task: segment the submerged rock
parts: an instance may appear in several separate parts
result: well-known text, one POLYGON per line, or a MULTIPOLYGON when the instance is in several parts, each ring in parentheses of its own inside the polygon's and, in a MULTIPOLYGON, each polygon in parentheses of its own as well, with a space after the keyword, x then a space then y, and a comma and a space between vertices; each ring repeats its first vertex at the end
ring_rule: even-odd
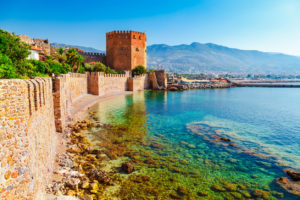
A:
POLYGON ((160 134, 156 134, 155 136, 162 138, 164 138, 164 135, 160 134))
POLYGON ((164 147, 162 145, 157 143, 154 143, 150 145, 152 148, 156 148, 160 149, 164 147))
POLYGON ((257 189, 255 189, 252 193, 253 196, 258 198, 269 199, 270 199, 271 194, 270 193, 270 192, 257 189))
POLYGON ((300 181, 300 172, 296 172, 295 170, 291 169, 286 169, 284 170, 290 178, 294 181, 300 181))
POLYGON ((197 195, 200 196, 208 196, 208 194, 204 191, 198 191, 197 195))
POLYGON ((177 189, 177 193, 180 195, 187 195, 188 193, 187 189, 185 187, 181 186, 180 185, 177 189))
POLYGON ((228 138, 222 137, 220 137, 220 140, 227 142, 232 142, 232 140, 228 138))
POLYGON ((236 191, 237 189, 237 185, 230 183, 228 183, 224 185, 224 188, 229 191, 236 191))
POLYGON ((135 167, 133 163, 131 162, 126 162, 124 163, 123 163, 121 167, 123 171, 129 174, 135 171, 135 167))
POLYGON ((287 177, 281 177, 277 179, 276 180, 277 184, 278 184, 287 191, 293 194, 300 196, 300 182, 294 182, 290 181, 287 177))
POLYGON ((130 177, 131 180, 137 183, 144 183, 142 182, 150 181, 150 177, 149 176, 145 176, 140 174, 141 175, 134 175, 130 177))
POLYGON ((227 190, 221 186, 217 184, 214 184, 211 186, 212 190, 221 192, 225 192, 227 190))
POLYGON ((181 197, 175 193, 171 193, 170 196, 170 198, 175 199, 181 199, 181 197))
POLYGON ((109 184, 109 185, 112 184, 112 180, 109 177, 105 171, 98 169, 91 169, 89 173, 88 172, 88 177, 92 180, 96 180, 100 182, 100 183, 109 184))

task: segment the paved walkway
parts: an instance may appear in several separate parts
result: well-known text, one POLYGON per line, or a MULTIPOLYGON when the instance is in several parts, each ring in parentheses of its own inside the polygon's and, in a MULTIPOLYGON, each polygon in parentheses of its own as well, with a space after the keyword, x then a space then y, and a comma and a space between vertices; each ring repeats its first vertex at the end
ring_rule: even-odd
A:
POLYGON ((134 93, 130 91, 125 91, 123 92, 114 93, 109 95, 104 96, 100 96, 88 94, 81 97, 74 102, 72 103, 71 110, 71 116, 73 116, 80 111, 85 109, 91 106, 100 101, 108 100, 109 99, 113 97, 121 95, 126 95, 134 93))

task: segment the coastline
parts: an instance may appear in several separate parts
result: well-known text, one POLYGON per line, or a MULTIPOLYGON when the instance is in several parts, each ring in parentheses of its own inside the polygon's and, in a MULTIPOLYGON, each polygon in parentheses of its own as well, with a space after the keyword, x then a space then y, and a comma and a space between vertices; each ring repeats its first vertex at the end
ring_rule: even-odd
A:
MULTIPOLYGON (((78 167, 75 162, 76 156, 85 151, 90 155, 94 155, 93 151, 97 152, 99 151, 95 149, 91 149, 93 145, 86 137, 87 136, 80 135, 80 131, 91 129, 95 125, 96 127, 100 127, 100 124, 93 124, 95 123, 83 119, 87 119, 91 113, 87 112, 90 107, 98 103, 107 101, 123 96, 129 95, 135 93, 126 91, 125 92, 121 92, 103 96, 86 95, 75 101, 71 108, 71 113, 72 119, 68 123, 68 127, 63 134, 58 134, 57 138, 56 151, 55 159, 54 170, 50 183, 47 188, 46 200, 58 200, 62 199, 71 200, 78 200, 73 196, 75 195, 74 191, 78 192, 83 183, 81 183, 85 174, 80 172, 80 168, 74 171, 74 166, 78 167), (65 184, 69 185, 68 180, 76 179, 77 177, 77 181, 73 182, 76 186, 73 185, 69 188, 76 189, 74 190, 66 191, 62 192, 61 190, 65 184), (79 129, 78 124, 80 124, 80 128, 79 129), (79 179, 81 179, 79 183, 79 179)), ((90 196, 86 196, 82 199, 92 199, 95 197, 90 196)), ((107 161, 102 161, 101 165, 108 164, 107 161)), ((108 167, 105 171, 112 171, 108 167)), ((90 187, 84 186, 85 188, 80 189, 87 189, 90 187)), ((121 165, 118 162, 117 165, 121 165)))

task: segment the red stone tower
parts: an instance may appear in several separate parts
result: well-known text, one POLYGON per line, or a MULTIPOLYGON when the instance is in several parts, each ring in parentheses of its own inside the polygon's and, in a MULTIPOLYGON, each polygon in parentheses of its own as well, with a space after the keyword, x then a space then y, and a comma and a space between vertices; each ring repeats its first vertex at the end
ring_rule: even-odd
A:
POLYGON ((147 63, 146 62, 147 57, 146 54, 146 34, 141 32, 127 31, 113 31, 106 34, 106 64, 114 69, 118 71, 130 71, 140 64, 146 67, 147 63))

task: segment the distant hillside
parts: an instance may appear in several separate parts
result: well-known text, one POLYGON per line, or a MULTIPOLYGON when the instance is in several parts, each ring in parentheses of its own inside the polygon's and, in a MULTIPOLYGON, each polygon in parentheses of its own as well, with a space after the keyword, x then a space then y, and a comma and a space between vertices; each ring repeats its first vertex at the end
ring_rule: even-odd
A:
POLYGON ((70 47, 74 47, 79 48, 85 51, 86 52, 91 52, 100 53, 104 53, 105 51, 100 50, 90 47, 81 46, 75 45, 71 45, 60 43, 52 43, 49 45, 54 46, 58 48, 65 48, 66 46, 70 47))
POLYGON ((300 57, 276 53, 268 53, 252 50, 244 50, 236 49, 209 43, 205 44, 197 43, 196 42, 189 45, 184 45, 170 46, 162 44, 152 45, 147 47, 148 67, 153 68, 164 69, 171 72, 183 72, 196 73, 208 71, 214 71, 219 72, 223 71, 230 72, 261 72, 259 73, 268 72, 286 72, 290 73, 295 72, 300 72, 300 57))

